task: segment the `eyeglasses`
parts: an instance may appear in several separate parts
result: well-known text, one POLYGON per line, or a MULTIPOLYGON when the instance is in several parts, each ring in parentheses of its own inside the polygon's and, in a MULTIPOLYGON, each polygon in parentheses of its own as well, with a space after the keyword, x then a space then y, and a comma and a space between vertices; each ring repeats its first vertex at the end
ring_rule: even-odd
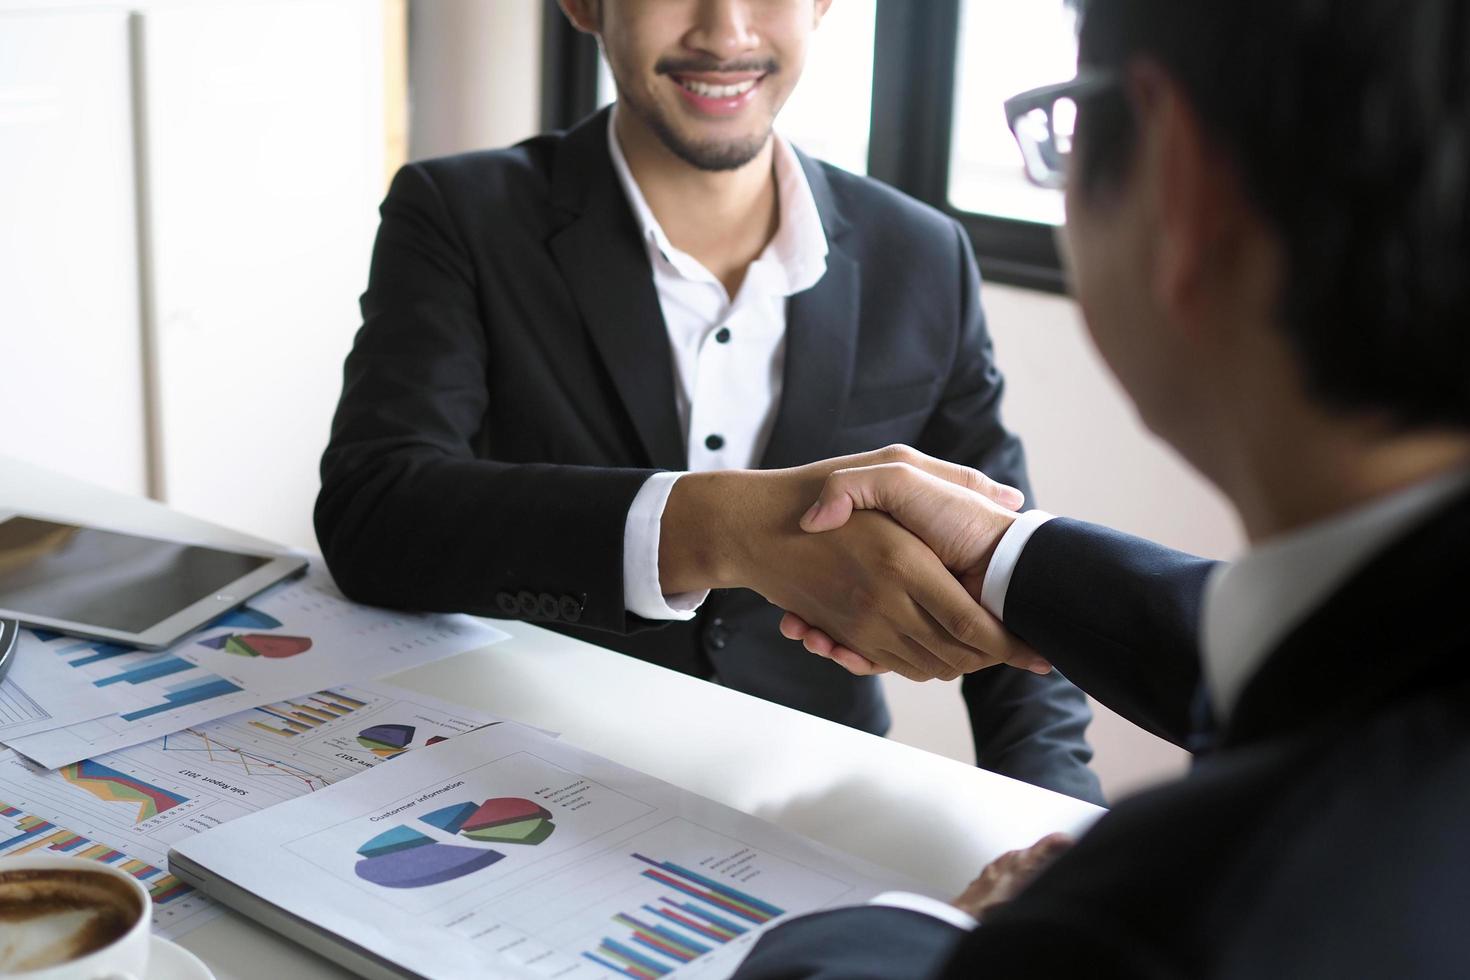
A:
POLYGON ((1015 96, 1005 102, 1007 119, 1023 156, 1028 179, 1038 187, 1058 189, 1064 187, 1067 161, 1072 151, 1079 101, 1116 85, 1119 78, 1112 72, 1079 72, 1078 76, 1070 81, 1044 86, 1015 96))

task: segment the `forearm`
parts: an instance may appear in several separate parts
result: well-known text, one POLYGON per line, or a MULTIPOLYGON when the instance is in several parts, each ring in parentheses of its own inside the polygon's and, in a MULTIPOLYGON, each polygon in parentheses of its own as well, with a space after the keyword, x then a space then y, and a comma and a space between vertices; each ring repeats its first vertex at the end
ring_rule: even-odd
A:
POLYGON ((1018 560, 1006 593, 1003 621, 1084 690, 1140 726, 1182 745, 1192 731, 1191 705, 1199 684, 1199 616, 1205 581, 1215 563, 1109 529, 1059 518, 1036 530, 1018 560))

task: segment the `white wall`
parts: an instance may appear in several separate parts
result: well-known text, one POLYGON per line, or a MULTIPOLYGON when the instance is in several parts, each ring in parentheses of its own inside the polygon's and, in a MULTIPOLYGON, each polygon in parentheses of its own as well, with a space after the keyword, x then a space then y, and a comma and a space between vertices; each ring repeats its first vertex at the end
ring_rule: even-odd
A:
POLYGON ((475 149, 511 145, 539 132, 540 102, 541 0, 412 0, 410 7, 410 158, 419 159, 475 149))

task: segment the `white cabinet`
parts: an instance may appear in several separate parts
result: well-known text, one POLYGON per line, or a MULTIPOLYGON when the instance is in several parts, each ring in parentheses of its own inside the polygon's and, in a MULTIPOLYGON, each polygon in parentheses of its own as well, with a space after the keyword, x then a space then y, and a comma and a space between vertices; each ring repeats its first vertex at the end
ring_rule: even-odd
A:
POLYGON ((318 485, 317 468, 340 387, 342 361, 360 322, 356 303, 365 286, 384 173, 382 14, 377 6, 358 0, 292 0, 274 3, 197 4, 153 9, 139 17, 143 115, 148 153, 145 184, 152 277, 163 496, 182 510, 290 544, 311 544, 311 509, 318 485))
POLYGON ((0 377, 0 451, 125 490, 152 493, 187 511, 285 543, 309 547, 317 467, 340 385, 341 365, 359 321, 356 302, 365 285, 378 202, 385 186, 383 6, 366 0, 155 0, 94 4, 0 0, 0 377))
POLYGON ((146 469, 133 132, 127 10, 0 10, 0 451, 128 493, 143 493, 146 469))

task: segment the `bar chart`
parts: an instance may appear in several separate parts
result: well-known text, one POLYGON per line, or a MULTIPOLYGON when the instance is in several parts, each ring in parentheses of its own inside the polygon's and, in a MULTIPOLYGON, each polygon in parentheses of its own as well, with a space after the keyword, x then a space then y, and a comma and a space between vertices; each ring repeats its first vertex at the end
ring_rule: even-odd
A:
POLYGON ((164 870, 102 843, 97 842, 0 800, 0 852, 0 856, 14 856, 41 851, 48 851, 94 860, 117 867, 143 882, 147 886, 155 906, 164 906, 188 895, 192 889, 164 870))
POLYGON ((616 973, 641 980, 655 980, 785 913, 785 909, 673 862, 655 860, 635 852, 630 857, 643 866, 640 876, 661 886, 662 892, 656 900, 641 903, 636 910, 616 913, 611 922, 621 928, 616 935, 605 935, 595 950, 583 952, 582 957, 616 973))
POLYGON ((366 707, 366 703, 339 691, 326 690, 304 697, 263 706, 254 709, 258 716, 249 721, 252 726, 283 738, 291 738, 322 726, 366 707))

